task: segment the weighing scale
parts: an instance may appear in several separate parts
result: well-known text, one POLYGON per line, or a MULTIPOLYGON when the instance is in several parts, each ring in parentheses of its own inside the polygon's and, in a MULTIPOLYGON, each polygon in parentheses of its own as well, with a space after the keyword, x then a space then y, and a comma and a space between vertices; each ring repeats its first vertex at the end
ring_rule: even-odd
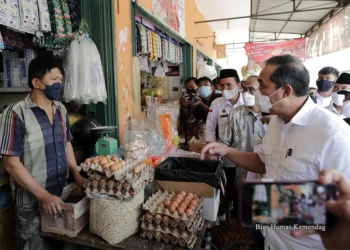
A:
POLYGON ((117 128, 117 126, 104 126, 100 127, 92 128, 90 130, 92 134, 99 135, 100 137, 95 144, 95 150, 98 155, 104 155, 104 156, 117 154, 118 150, 118 143, 117 139, 110 137, 109 136, 110 133, 114 132, 117 128))

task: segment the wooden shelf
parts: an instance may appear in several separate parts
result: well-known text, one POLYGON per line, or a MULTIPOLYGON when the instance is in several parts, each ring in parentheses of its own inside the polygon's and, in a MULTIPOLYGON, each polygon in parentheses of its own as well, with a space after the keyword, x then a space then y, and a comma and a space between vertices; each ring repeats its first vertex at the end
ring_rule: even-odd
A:
POLYGON ((30 92, 31 90, 30 88, 20 87, 9 87, 5 88, 0 88, 0 93, 23 93, 30 92))

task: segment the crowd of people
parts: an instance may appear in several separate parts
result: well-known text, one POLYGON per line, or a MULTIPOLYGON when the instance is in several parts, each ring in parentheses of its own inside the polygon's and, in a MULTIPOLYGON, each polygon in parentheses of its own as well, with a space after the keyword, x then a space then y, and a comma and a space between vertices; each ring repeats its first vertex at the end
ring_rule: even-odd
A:
MULTIPOLYGON (((309 73, 300 60, 290 55, 271 57, 266 63, 259 76, 251 76, 242 83, 235 69, 222 70, 218 81, 207 80, 191 78, 186 81, 186 93, 181 101, 180 135, 186 138, 184 147, 193 136, 208 143, 202 152, 202 158, 209 156, 222 157, 227 178, 226 195, 222 204, 221 212, 234 203, 233 209, 237 208, 237 185, 244 180, 266 178, 277 180, 302 181, 318 178, 321 173, 322 182, 329 182, 332 177, 341 179, 340 187, 345 195, 341 196, 344 201, 329 202, 326 207, 338 215, 341 209, 347 209, 347 213, 340 215, 348 217, 338 226, 343 228, 345 222, 350 226, 349 195, 349 183, 339 173, 350 178, 350 156, 346 149, 350 148, 350 73, 340 73, 335 68, 325 67, 318 72, 317 89, 309 88, 310 80, 309 73), (338 171, 324 172, 325 168, 338 171), (196 98, 191 99, 191 92, 196 98)), ((320 235, 307 232, 293 232, 277 230, 268 230, 265 239, 265 248, 270 249, 320 249, 329 248, 331 231, 320 235), (302 235, 306 237, 297 238, 302 235)), ((349 240, 344 237, 342 243, 349 247, 349 240)), ((232 215, 236 217, 237 213, 233 211, 232 215)), ((340 235, 345 235, 346 229, 340 235)))

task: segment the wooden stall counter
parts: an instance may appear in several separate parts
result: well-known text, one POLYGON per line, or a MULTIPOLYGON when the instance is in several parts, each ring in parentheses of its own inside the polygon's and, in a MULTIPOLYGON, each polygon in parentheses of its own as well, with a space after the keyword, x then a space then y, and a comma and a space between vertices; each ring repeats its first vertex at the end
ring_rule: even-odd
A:
MULTIPOLYGON (((104 240, 97 236, 89 232, 88 227, 75 237, 70 237, 62 235, 51 233, 41 232, 40 235, 45 238, 49 238, 79 245, 87 246, 92 248, 110 250, 173 250, 183 250, 188 248, 183 248, 179 246, 174 246, 170 244, 166 244, 163 242, 158 242, 154 240, 148 240, 143 238, 138 234, 136 234, 127 238, 121 242, 115 245, 111 245, 104 240)), ((192 250, 201 250, 202 239, 204 236, 206 228, 206 225, 204 225, 203 229, 197 233, 198 236, 197 241, 192 250)))

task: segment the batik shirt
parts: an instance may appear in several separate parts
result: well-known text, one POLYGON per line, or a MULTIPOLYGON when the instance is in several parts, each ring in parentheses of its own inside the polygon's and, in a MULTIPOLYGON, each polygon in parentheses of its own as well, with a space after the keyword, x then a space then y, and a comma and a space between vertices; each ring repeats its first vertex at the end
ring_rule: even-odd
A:
MULTIPOLYGON (((32 177, 36 181, 50 193, 57 196, 61 195, 63 187, 66 185, 67 171, 66 146, 72 139, 69 129, 69 122, 66 109, 60 102, 53 102, 52 107, 54 114, 53 124, 51 123, 45 111, 37 106, 29 94, 25 99, 6 108, 2 116, 0 124, 0 154, 10 156, 18 156, 24 166, 32 177)), ((31 204, 37 201, 35 197, 29 192, 12 181, 15 197, 15 202, 18 207, 31 204)))
MULTIPOLYGON (((263 137, 262 126, 258 126, 258 122, 259 114, 254 114, 250 109, 250 108, 242 105, 231 110, 227 122, 223 135, 223 143, 228 146, 244 152, 254 152, 254 147, 259 139, 263 137)), ((235 184, 238 185, 241 181, 246 179, 248 171, 238 166, 236 166, 235 184)))

